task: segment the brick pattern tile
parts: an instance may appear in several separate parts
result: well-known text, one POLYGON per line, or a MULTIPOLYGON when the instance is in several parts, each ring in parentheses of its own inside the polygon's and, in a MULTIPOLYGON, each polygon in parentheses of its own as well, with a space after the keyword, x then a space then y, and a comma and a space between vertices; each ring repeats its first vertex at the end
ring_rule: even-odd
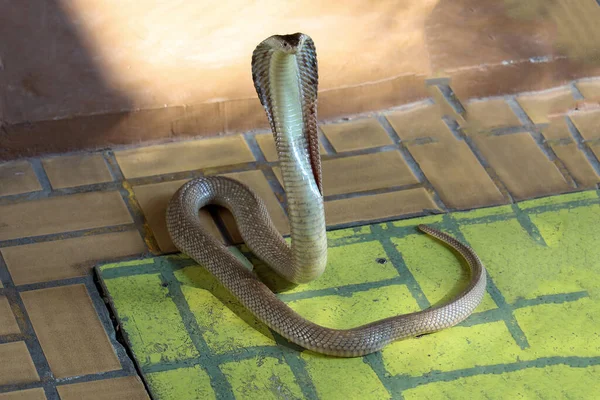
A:
POLYGON ((104 159, 101 154, 93 154, 91 155, 78 155, 55 157, 44 159, 42 163, 51 184, 52 188, 57 189, 108 182, 112 181, 113 179, 104 159))
POLYGON ((106 332, 96 313, 91 300, 84 285, 72 285, 59 287, 29 291, 21 293, 25 305, 35 331, 54 376, 58 378, 63 378, 111 371, 121 369, 121 365, 111 345, 106 332))
POLYGON ((111 400, 116 399, 139 400, 145 400, 149 398, 141 381, 137 376, 126 377, 65 385, 61 385, 57 387, 61 400, 78 400, 82 399, 91 400, 111 400))
POLYGON ((461 124, 474 131, 479 131, 488 130, 506 127, 519 126, 521 123, 518 118, 504 99, 489 99, 483 100, 471 101, 465 105, 466 111, 466 121, 461 124))
POLYGON ((158 175, 183 171, 188 171, 212 167, 252 162, 254 158, 247 144, 241 135, 231 136, 194 141, 173 143, 162 145, 125 150, 114 152, 125 178, 132 178, 158 175))
POLYGON ((550 122, 549 118, 554 114, 563 114, 575 107, 576 102, 569 87, 565 87, 537 93, 518 96, 517 101, 533 122, 537 124, 546 123, 550 122))
POLYGON ((446 125, 439 116, 439 108, 435 105, 425 105, 406 110, 398 111, 387 115, 386 117, 395 131, 403 141, 412 141, 423 138, 433 138, 442 139, 451 137, 451 133, 446 125))
MULTIPOLYGON (((261 171, 246 171, 248 172, 225 174, 224 176, 237 180, 247 185, 255 191, 265 203, 275 226, 282 235, 289 234, 290 229, 288 220, 279 201, 273 192, 269 184, 264 175, 261 171)), ((233 243, 241 243, 242 239, 236 225, 232 214, 227 210, 222 210, 221 215, 224 223, 232 239, 233 243)))
POLYGON ((506 200, 494 182, 465 143, 451 138, 449 141, 419 145, 408 145, 409 150, 446 206, 453 209, 468 209, 488 205, 504 204, 506 200))
POLYGON ((564 117, 552 118, 549 125, 541 131, 556 155, 563 163, 580 188, 593 188, 600 180, 600 178, 584 154, 579 148, 579 145, 573 140, 564 117))
POLYGON ((5 335, 15 334, 19 334, 20 330, 14 315, 11 309, 8 301, 5 296, 0 296, 0 336, 5 335))
POLYGON ((585 98, 587 100, 596 101, 600 101, 600 79, 595 79, 591 80, 583 80, 576 83, 576 85, 579 90, 585 98))
POLYGON ((43 189, 40 184, 30 162, 26 161, 15 161, 6 163, 0 164, 0 196, 13 195, 38 191, 43 189))
POLYGON ((385 130, 375 118, 369 118, 349 122, 333 124, 325 124, 320 127, 333 146, 336 152, 344 152, 371 148, 392 145, 393 143, 385 130))
POLYGON ((586 189, 593 188, 596 184, 600 183, 600 177, 583 154, 575 143, 567 143, 565 144, 559 143, 557 144, 552 144, 551 147, 557 156, 565 165, 570 174, 571 174, 581 189, 586 189))
POLYGON ((0 400, 46 400, 47 398, 42 388, 37 388, 33 389, 30 389, 12 392, 0 393, 0 400))
POLYGON ((323 187, 325 196, 387 188, 419 183, 398 151, 384 152, 326 160, 323 163, 323 187))
POLYGON ((11 204, 0 206, 0 240, 4 240, 65 232, 109 226, 132 223, 133 221, 120 194, 116 192, 94 192, 77 194, 11 204))
POLYGON ((330 201, 325 203, 325 214, 327 225, 335 225, 355 222, 384 219, 402 215, 418 213, 427 210, 439 211, 439 209, 425 189, 419 188, 402 191, 330 201))
POLYGON ((575 113, 570 116, 574 124, 577 128, 581 134, 583 138, 587 140, 600 139, 600 111, 595 111, 593 112, 587 112, 575 113))
POLYGON ((137 231, 121 232, 67 239, 8 247, 0 249, 15 285, 21 285, 83 276, 87 274, 96 262, 116 258, 141 254, 146 250, 145 244, 137 231))
POLYGON ((500 191, 464 141, 460 141, 453 136, 449 129, 443 121, 435 117, 436 111, 434 106, 429 106, 407 111, 398 112, 387 116, 392 126, 406 144, 406 146, 430 182, 439 194, 444 204, 453 209, 463 209, 486 205, 499 204, 505 201, 500 191))
MULTIPOLYGON (((161 251, 166 253, 173 252, 177 250, 172 242, 167 230, 166 223, 166 210, 169 202, 173 195, 187 180, 176 181, 138 186, 134 186, 133 190, 159 246, 161 251)), ((205 210, 200 210, 200 216, 201 220, 207 228, 211 232, 218 238, 223 240, 222 236, 210 214, 205 210)))
POLYGON ((517 199, 523 199, 550 194, 560 193, 569 190, 569 186, 557 168, 542 152, 537 146, 530 134, 526 133, 520 133, 511 135, 491 136, 475 135, 473 139, 479 149, 511 193, 517 199))
MULTIPOLYGON (((262 152, 267 162, 277 162, 278 160, 277 152, 273 136, 271 133, 266 133, 264 134, 257 134, 255 137, 260 149, 262 152)), ((320 149, 321 155, 328 154, 324 147, 322 143, 320 143, 320 149)))
POLYGON ((26 345, 24 342, 11 342, 13 343, 0 344, 0 385, 26 383, 39 381, 39 377, 26 345))
MULTIPOLYGON (((420 183, 414 175, 398 151, 387 151, 379 153, 346 157, 326 160, 322 162, 324 195, 329 196, 396 187, 420 183)), ((283 187, 283 181, 280 168, 274 166, 273 171, 279 182, 283 187)))

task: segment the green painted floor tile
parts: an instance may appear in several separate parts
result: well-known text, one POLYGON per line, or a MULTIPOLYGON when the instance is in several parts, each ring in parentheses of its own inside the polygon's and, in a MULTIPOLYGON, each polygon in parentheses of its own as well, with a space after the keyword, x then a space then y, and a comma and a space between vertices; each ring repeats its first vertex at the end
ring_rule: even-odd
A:
POLYGON ((491 207, 472 210, 468 211, 458 212, 452 214, 452 218, 458 221, 477 219, 489 217, 508 216, 513 215, 514 211, 510 205, 505 205, 503 206, 491 207))
POLYGON ((139 362, 142 366, 160 363, 181 361, 200 356, 198 352, 192 343, 185 329, 184 324, 176 306, 163 284, 160 275, 153 274, 149 275, 137 275, 105 280, 105 284, 113 300, 122 328, 126 333, 131 346, 139 362))
MULTIPOLYGON (((468 283, 470 275, 464 261, 460 259, 446 246, 441 246, 438 241, 421 234, 412 234, 399 238, 395 237, 391 239, 401 255, 407 267, 419 285, 431 305, 445 302, 455 296, 463 290, 468 283)), ((480 312, 496 308, 496 304, 487 292, 476 312, 480 312)))
POLYGON ((583 192, 579 192, 561 195, 562 196, 553 196, 530 200, 524 201, 519 203, 519 209, 525 210, 542 206, 550 206, 554 205, 559 206, 569 202, 592 201, 600 204, 600 199, 597 192, 593 191, 585 191, 583 192))
POLYGON ((229 362, 220 366, 220 368, 227 378, 231 386, 236 399, 245 399, 249 400, 258 399, 264 400, 271 399, 275 400, 284 399, 303 399, 302 392, 289 366, 282 361, 272 357, 257 357, 251 359, 229 362))
POLYGON ((335 295, 317 297, 293 301, 287 304, 302 316, 318 324, 332 328, 347 329, 377 320, 400 314, 418 311, 419 307, 405 285, 392 285, 353 293, 347 296, 335 295))
POLYGON ((348 285, 382 281, 399 277, 398 272, 391 263, 381 263, 377 261, 381 259, 387 260, 387 255, 381 243, 374 241, 367 241, 369 242, 350 244, 339 247, 335 247, 328 249, 328 263, 325 271, 319 279, 296 287, 286 293, 293 293, 330 288, 338 288, 348 285))
POLYGON ((535 240, 516 218, 461 226, 460 230, 482 259, 495 283, 508 303, 513 303, 520 299, 532 299, 540 296, 576 292, 586 290, 595 290, 600 287, 600 248, 597 237, 600 224, 600 206, 595 205, 576 208, 550 211, 529 216, 544 241, 547 237, 546 245, 535 240))
POLYGON ((306 369, 312 380, 319 398, 324 399, 338 400, 361 399, 386 399, 391 397, 380 380, 373 370, 359 358, 348 359, 338 358, 329 358, 309 352, 302 352, 302 358, 306 364, 306 369))
POLYGON ((525 369, 512 372, 499 370, 494 373, 486 373, 483 369, 478 375, 476 370, 471 371, 477 375, 460 377, 454 380, 431 383, 403 392, 404 400, 436 400, 440 399, 457 400, 469 399, 474 400, 531 400, 535 399, 544 400, 595 400, 600 390, 600 368, 596 366, 585 368, 573 368, 563 365, 556 365, 543 368, 537 368, 525 369))
POLYGON ((514 311, 515 317, 526 336, 530 346, 520 358, 525 359, 535 359, 541 357, 600 357, 600 303, 589 298, 583 298, 577 301, 554 304, 542 304, 518 309, 514 311))
POLYGON ((216 399, 215 394, 211 387, 209 375, 199 366, 194 366, 187 368, 182 368, 165 371, 149 373, 145 374, 148 383, 152 388, 154 396, 163 400, 205 399, 216 399))
POLYGON ((186 256, 176 255, 108 264, 96 268, 131 350, 141 366, 154 399, 256 398, 355 399, 532 399, 593 399, 600 388, 600 245, 600 198, 595 190, 505 206, 370 225, 329 232, 329 263, 327 272, 317 281, 277 295, 302 315, 319 324, 336 328, 349 328, 389 316, 416 311, 425 304, 442 302, 463 289, 468 277, 464 262, 445 246, 416 230, 417 223, 430 223, 466 241, 480 255, 489 272, 488 292, 476 312, 459 326, 415 339, 409 339, 391 344, 381 352, 363 358, 345 359, 323 356, 291 346, 248 313, 213 277, 186 256))
POLYGON ((175 272, 176 279, 182 283, 181 290, 208 346, 214 353, 221 354, 233 351, 240 348, 256 346, 267 346, 276 344, 269 329, 237 302, 234 297, 209 274, 205 269, 195 266, 181 269, 175 272))
MULTIPOLYGON (((391 225, 395 227, 406 227, 415 226, 419 224, 433 224, 440 223, 443 219, 443 215, 432 215, 430 216, 421 217, 417 218, 407 219, 396 221, 391 222, 391 225)), ((383 229, 387 229, 387 225, 384 224, 382 227, 383 229)))
POLYGON ((456 327, 450 330, 445 330, 433 335, 426 335, 417 340, 396 342, 385 348, 382 352, 385 368, 391 375, 401 375, 420 376, 435 371, 447 372, 478 367, 479 366, 517 362, 522 351, 513 339, 504 322, 500 321, 468 327, 456 327))

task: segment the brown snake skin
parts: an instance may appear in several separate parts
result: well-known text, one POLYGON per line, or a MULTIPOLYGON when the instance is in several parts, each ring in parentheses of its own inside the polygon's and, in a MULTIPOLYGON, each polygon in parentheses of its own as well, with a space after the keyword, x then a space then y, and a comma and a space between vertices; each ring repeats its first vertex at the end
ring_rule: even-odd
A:
POLYGON ((170 201, 167 212, 168 230, 176 247, 206 268, 251 312, 261 321, 288 340, 307 349, 332 356, 355 357, 378 351, 392 341, 433 332, 455 325, 469 316, 481 302, 486 288, 486 270, 473 250, 450 236, 427 226, 419 225, 420 230, 448 244, 463 256, 471 269, 471 279, 467 287, 449 303, 414 313, 392 317, 347 330, 330 329, 312 323, 295 312, 282 301, 201 225, 198 213, 199 209, 209 204, 215 204, 228 208, 234 216, 244 240, 253 252, 280 275, 292 282, 301 283, 318 278, 325 268, 327 255, 316 112, 317 86, 317 65, 314 45, 309 36, 300 33, 284 36, 277 35, 264 40, 254 51, 252 63, 253 77, 258 95, 267 113, 275 139, 286 192, 291 230, 291 246, 287 244, 272 223, 264 203, 255 192, 242 183, 223 177, 207 177, 195 179, 183 185, 170 201))

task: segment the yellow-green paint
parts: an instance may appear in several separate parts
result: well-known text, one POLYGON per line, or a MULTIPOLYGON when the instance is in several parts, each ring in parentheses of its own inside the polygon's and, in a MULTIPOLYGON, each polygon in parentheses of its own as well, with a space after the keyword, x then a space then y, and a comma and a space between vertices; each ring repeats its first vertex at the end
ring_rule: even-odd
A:
POLYGON ((349 229, 341 229, 328 232, 327 236, 329 240, 334 239, 353 237, 360 235, 370 234, 371 232, 370 226, 366 225, 367 226, 362 226, 356 227, 349 229))
POLYGON ((235 361, 226 363, 221 366, 222 371, 231 385, 235 398, 240 400, 269 399, 275 400, 284 399, 294 400, 303 398, 302 392, 289 366, 282 361, 275 358, 266 356, 239 361, 235 361))
POLYGON ((477 218, 481 218, 494 216, 511 215, 514 213, 512 207, 509 205, 503 205, 505 206, 490 207, 461 212, 453 213, 452 218, 458 221, 472 219, 477 218))
POLYGON ((446 382, 442 381, 428 384, 404 391, 403 396, 405 400, 462 400, 466 399, 473 400, 563 400, 567 399, 580 400, 596 400, 600 391, 600 367, 596 366, 584 368, 572 368, 562 365, 556 365, 543 368, 533 368, 504 373, 478 375, 461 378, 446 382))
POLYGON ((468 327, 456 327, 451 330, 445 330, 433 335, 427 335, 415 340, 400 341, 387 346, 382 352, 385 368, 391 375, 403 375, 420 376, 435 371, 449 371, 466 369, 484 365, 511 363, 518 361, 521 349, 514 341, 504 322, 500 321, 468 327))
POLYGON ((304 285, 300 285, 290 290, 288 293, 292 293, 331 288, 355 284, 381 281, 398 277, 398 273, 391 262, 379 263, 379 259, 387 260, 387 255, 381 243, 374 241, 346 245, 338 247, 334 247, 328 250, 328 263, 325 271, 320 278, 304 285))
POLYGON ((552 357, 556 356, 569 357, 573 356, 586 357, 593 357, 600 356, 600 303, 589 298, 583 298, 577 301, 558 304, 542 304, 515 310, 515 317, 529 341, 530 347, 523 352, 521 359, 535 359, 541 357, 552 357))
POLYGON ((462 225, 460 229, 484 262, 492 278, 502 293, 507 302, 512 303, 519 299, 529 299, 544 295, 576 292, 584 290, 597 290, 600 286, 600 247, 598 243, 600 224, 600 208, 597 204, 570 209, 533 213, 529 217, 544 239, 548 238, 546 246, 536 241, 525 231, 516 217, 495 222, 462 225))
POLYGON ((326 273, 318 280, 280 295, 291 307, 314 322, 336 328, 348 328, 393 315, 415 311, 425 304, 421 292, 432 305, 442 302, 463 288, 468 278, 464 265, 451 250, 413 228, 420 223, 432 224, 472 245, 482 259, 490 274, 489 291, 475 313, 461 325, 426 336, 393 343, 378 354, 352 360, 321 356, 286 344, 241 307, 211 275, 184 256, 170 256, 112 264, 98 268, 135 357, 139 361, 153 395, 157 400, 170 399, 238 398, 377 399, 397 398, 412 399, 531 399, 592 399, 600 389, 600 337, 598 333, 600 306, 600 199, 596 190, 505 206, 391 222, 329 232, 329 265, 326 273))
POLYGON ((418 311, 419 307, 405 285, 392 285, 354 293, 349 296, 332 295, 328 296, 316 297, 289 302, 288 305, 302 316, 318 324, 329 327, 343 329, 355 327, 362 324, 400 314, 418 311))
POLYGON ((154 396, 162 400, 179 400, 204 399, 208 400, 217 398, 210 384, 210 380, 209 375, 197 365, 186 368, 182 368, 165 371, 149 373, 145 374, 147 380, 152 389, 154 396))
POLYGON ((162 286, 162 282, 158 274, 138 275, 105 280, 105 284, 113 299, 116 309, 127 309, 127 314, 119 315, 122 328, 127 334, 130 342, 136 353, 136 357, 142 365, 148 365, 189 359, 200 355, 192 343, 185 330, 184 325, 176 306, 168 294, 168 289, 162 286))
POLYGON ((196 267, 188 267, 175 272, 177 279, 182 283, 181 290, 198 324, 202 331, 202 335, 210 349, 217 354, 227 353, 243 347, 274 345, 275 343, 271 333, 268 328, 257 320, 234 299, 232 295, 216 282, 204 269, 196 267), (212 282, 208 288, 202 288, 202 283, 212 282))
POLYGON ((373 399, 386 399, 391 397, 372 369, 359 358, 347 359, 326 357, 308 351, 304 351, 301 356, 306 364, 306 369, 312 380, 319 398, 328 400, 373 399))
MULTIPOLYGON (((439 242, 427 236, 420 234, 412 234, 402 237, 397 237, 390 239, 401 255, 407 267, 419 285, 429 302, 434 305, 447 301, 464 289, 469 279, 469 273, 464 264, 449 248, 440 246, 439 242)), ((480 312, 496 308, 496 304, 487 292, 476 312, 480 312)))
POLYGON ((116 263, 106 264, 103 265, 99 268, 104 271, 105 270, 116 268, 122 268, 132 266, 136 266, 148 264, 152 264, 150 263, 152 262, 147 259, 136 259, 134 260, 124 261, 116 263))
MULTIPOLYGON (((443 219, 443 215, 430 215, 432 216, 421 217, 417 219, 407 219, 395 221, 391 222, 391 225, 395 227, 406 227, 415 226, 415 223, 418 221, 419 224, 433 224, 441 222, 443 219)), ((387 228, 387 226, 383 224, 382 228, 387 228)))
POLYGON ((554 205, 587 200, 598 200, 598 194, 594 191, 585 191, 556 196, 546 197, 530 200, 524 201, 519 203, 519 208, 523 210, 527 210, 533 208, 543 206, 554 205))

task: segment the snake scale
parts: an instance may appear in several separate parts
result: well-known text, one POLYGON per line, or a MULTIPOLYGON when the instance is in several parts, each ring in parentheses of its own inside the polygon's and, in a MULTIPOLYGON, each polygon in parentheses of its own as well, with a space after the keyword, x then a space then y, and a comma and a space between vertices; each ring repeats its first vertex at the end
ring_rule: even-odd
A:
POLYGON ((243 239, 251 251, 285 279, 294 283, 305 283, 318 278, 324 272, 327 260, 327 244, 316 114, 318 77, 316 53, 313 40, 303 33, 271 36, 257 46, 252 56, 252 74, 256 91, 265 110, 275 139, 287 200, 292 242, 288 245, 272 223, 264 203, 249 187, 233 179, 211 176, 194 179, 184 184, 171 199, 167 211, 167 225, 169 233, 176 247, 207 269, 233 294, 236 299, 262 322, 293 343, 315 352, 342 357, 356 357, 378 351, 392 341, 434 332, 455 325, 468 317, 481 302, 486 286, 486 270, 472 249, 446 234, 422 224, 419 229, 449 245, 465 258, 471 270, 471 277, 468 286, 448 303, 417 312, 384 319, 346 330, 326 328, 313 323, 299 315, 277 297, 253 272, 248 269, 200 224, 199 209, 212 203, 231 210, 243 239))

